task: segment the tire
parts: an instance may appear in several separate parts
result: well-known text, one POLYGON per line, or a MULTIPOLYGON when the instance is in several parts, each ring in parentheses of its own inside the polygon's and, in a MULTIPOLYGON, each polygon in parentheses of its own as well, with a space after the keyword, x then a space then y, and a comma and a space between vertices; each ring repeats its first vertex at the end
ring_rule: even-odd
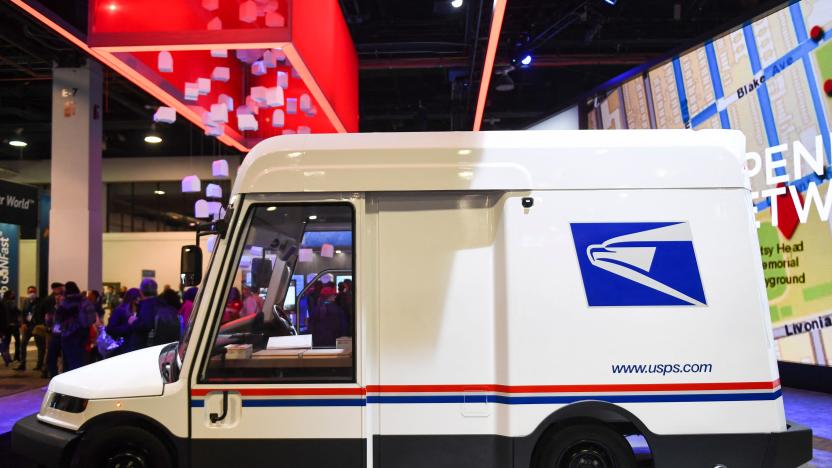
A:
POLYGON ((173 468, 173 464, 170 454, 164 444, 156 437, 150 433, 140 428, 127 426, 116 426, 114 427, 104 427, 90 430, 82 439, 76 457, 78 467, 113 468, 173 468))
POLYGON ((598 424, 575 424, 545 435, 545 439, 540 441, 538 448, 535 467, 540 468, 635 468, 637 464, 632 448, 624 437, 606 426, 598 424))

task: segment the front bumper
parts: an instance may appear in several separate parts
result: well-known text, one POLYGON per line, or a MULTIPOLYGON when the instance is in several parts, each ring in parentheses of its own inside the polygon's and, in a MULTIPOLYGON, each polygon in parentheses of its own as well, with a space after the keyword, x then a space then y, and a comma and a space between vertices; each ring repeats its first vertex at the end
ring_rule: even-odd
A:
POLYGON ((59 467, 68 464, 68 458, 75 441, 80 437, 78 433, 60 428, 41 422, 37 418, 36 413, 18 421, 13 428, 11 436, 11 445, 14 452, 39 464, 48 467, 59 467))
POLYGON ((708 434, 686 435, 653 435, 649 440, 656 468, 668 467, 679 468, 725 465, 730 468, 752 467, 759 468, 796 468, 812 459, 812 432, 810 428, 794 423, 787 423, 787 431, 767 434, 708 434))

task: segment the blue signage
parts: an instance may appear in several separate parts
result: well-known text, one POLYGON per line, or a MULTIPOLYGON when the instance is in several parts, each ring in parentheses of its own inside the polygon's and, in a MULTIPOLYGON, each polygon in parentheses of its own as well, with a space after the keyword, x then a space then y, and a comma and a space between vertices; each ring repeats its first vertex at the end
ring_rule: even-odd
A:
POLYGON ((586 295, 589 306, 706 306, 706 301, 698 266, 695 255, 690 227, 687 222, 646 222, 642 223, 570 223, 586 295))
POLYGON ((19 260, 19 248, 20 230, 19 226, 11 224, 0 223, 0 298, 5 292, 10 290, 17 294, 18 290, 19 260))

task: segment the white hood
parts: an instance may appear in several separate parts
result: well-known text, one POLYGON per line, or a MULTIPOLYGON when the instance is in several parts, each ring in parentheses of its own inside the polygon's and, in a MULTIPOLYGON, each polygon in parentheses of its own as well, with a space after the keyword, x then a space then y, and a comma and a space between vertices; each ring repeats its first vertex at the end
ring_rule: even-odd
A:
POLYGON ((160 345, 135 351, 100 361, 54 377, 49 384, 49 391, 91 400, 96 399, 142 397, 162 395, 164 384, 159 367, 159 358, 161 350, 165 345, 160 345))

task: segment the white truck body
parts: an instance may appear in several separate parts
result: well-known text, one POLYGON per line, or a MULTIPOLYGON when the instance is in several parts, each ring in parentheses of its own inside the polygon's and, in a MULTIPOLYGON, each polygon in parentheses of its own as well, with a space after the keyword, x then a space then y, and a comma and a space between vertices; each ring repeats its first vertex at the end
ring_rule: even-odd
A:
POLYGON ((112 422, 114 413, 140 418, 168 437, 175 460, 197 466, 242 466, 246 462, 293 466, 536 466, 546 434, 573 421, 597 422, 646 437, 656 466, 797 466, 807 454, 785 420, 749 187, 743 173, 744 135, 733 131, 577 131, 329 135, 279 137, 259 143, 243 161, 234 185, 228 234, 219 239, 195 306, 191 337, 173 366, 182 369, 177 379, 163 379, 158 372, 161 347, 129 353, 53 378, 37 421, 80 437, 98 420, 112 422), (341 383, 303 383, 210 379, 207 363, 229 284, 244 242, 247 216, 255 207, 333 203, 351 207, 353 214, 352 274, 355 282, 352 377, 341 383), (84 412, 70 414, 49 405, 55 393, 87 400, 84 412), (208 416, 228 412, 218 423, 208 416))

